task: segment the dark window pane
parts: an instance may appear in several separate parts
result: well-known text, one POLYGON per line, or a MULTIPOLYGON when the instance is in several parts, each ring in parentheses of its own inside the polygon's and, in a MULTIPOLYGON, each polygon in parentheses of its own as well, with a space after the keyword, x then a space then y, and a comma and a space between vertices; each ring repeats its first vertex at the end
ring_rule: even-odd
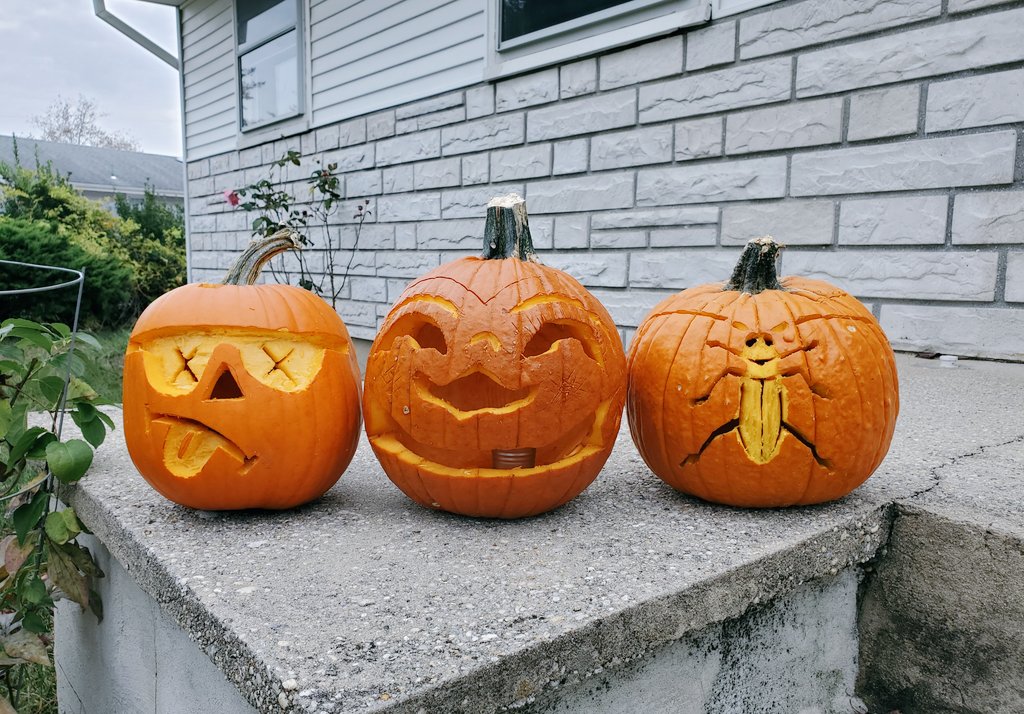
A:
POLYGON ((501 40, 508 40, 625 3, 631 0, 502 0, 501 21, 501 40))
POLYGON ((238 0, 237 8, 238 20, 238 44, 242 46, 248 43, 257 42, 296 25, 296 5, 295 0, 238 0))
POLYGON ((299 93, 298 80, 296 30, 293 30, 241 56, 242 127, 296 115, 299 110, 299 93))

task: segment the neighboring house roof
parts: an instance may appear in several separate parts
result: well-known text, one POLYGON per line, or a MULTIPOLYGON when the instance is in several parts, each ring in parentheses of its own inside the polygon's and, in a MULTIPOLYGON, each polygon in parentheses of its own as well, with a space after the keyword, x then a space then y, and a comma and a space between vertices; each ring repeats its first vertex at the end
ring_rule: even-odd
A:
POLYGON ((41 164, 51 163, 55 171, 68 176, 73 186, 82 191, 107 194, 122 193, 128 195, 142 195, 146 186, 151 186, 155 194, 162 197, 183 197, 183 169, 181 159, 171 156, 55 142, 0 135, 0 162, 13 165, 15 161, 15 141, 20 164, 25 167, 34 168, 37 161, 41 164))

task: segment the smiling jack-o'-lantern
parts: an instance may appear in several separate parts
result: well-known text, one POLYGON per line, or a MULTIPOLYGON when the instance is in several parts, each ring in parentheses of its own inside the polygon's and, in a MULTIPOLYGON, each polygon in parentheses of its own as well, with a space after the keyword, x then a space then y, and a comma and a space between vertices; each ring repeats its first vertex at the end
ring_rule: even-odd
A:
POLYGON ((289 285, 253 285, 262 265, 277 253, 297 247, 292 233, 282 232, 251 245, 222 284, 188 284, 159 297, 141 314, 130 336, 124 368, 124 427, 128 451, 140 473, 159 493, 180 504, 201 509, 288 508, 319 497, 335 483, 354 455, 360 426, 358 367, 346 328, 332 308, 311 292, 289 285))
POLYGON ((892 349, 873 315, 851 295, 823 281, 792 277, 777 281, 775 266, 780 246, 767 237, 749 242, 729 283, 692 287, 658 304, 639 328, 630 350, 627 410, 632 436, 650 469, 676 489, 715 502, 746 507, 769 507, 818 503, 842 497, 864 482, 878 466, 889 448, 898 409, 897 375, 892 349))
POLYGON ((422 505, 472 516, 515 518, 548 511, 574 498, 593 481, 609 455, 618 430, 625 393, 625 360, 618 332, 604 307, 570 275, 536 263, 523 200, 516 195, 494 200, 488 205, 483 257, 464 258, 444 265, 410 284, 387 317, 371 349, 367 365, 364 416, 368 438, 387 475, 408 496, 422 505))

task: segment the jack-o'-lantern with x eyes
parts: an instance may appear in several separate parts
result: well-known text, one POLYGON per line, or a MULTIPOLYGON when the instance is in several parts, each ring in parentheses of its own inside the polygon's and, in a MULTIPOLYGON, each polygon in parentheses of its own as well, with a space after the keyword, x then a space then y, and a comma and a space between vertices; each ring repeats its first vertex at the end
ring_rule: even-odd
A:
POLYGON ((641 324, 630 348, 627 409, 632 436, 648 466, 675 489, 715 502, 744 507, 773 507, 824 502, 842 497, 864 482, 884 459, 892 437, 898 409, 898 383, 893 352, 876 319, 855 297, 825 282, 798 277, 777 278, 775 264, 781 247, 768 236, 749 242, 729 283, 697 286, 663 300, 641 324))
POLYGON ((372 446, 388 477, 409 497, 424 506, 472 516, 514 518, 546 512, 574 498, 594 480, 612 450, 625 398, 625 360, 621 341, 611 317, 597 299, 569 275, 536 262, 523 200, 514 194, 489 203, 484 240, 484 256, 464 258, 445 265, 410 283, 386 318, 368 356, 363 406, 366 430, 372 446))
POLYGON ((298 247, 293 235, 285 231, 251 245, 222 284, 188 284, 159 297, 140 316, 130 336, 125 360, 123 401, 125 437, 130 455, 141 474, 157 491, 176 503, 200 509, 287 508, 318 498, 335 483, 354 455, 360 427, 358 367, 345 325, 329 304, 310 292, 291 285, 253 285, 261 266, 275 254, 298 247))

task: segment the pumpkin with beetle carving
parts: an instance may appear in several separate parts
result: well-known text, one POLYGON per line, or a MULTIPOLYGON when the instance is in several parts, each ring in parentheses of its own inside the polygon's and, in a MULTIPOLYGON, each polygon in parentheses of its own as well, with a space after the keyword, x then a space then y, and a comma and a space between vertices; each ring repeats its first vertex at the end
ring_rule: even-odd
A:
POLYGON ((354 455, 360 427, 359 372, 352 344, 342 320, 328 304, 309 291, 290 285, 253 285, 262 265, 277 253, 299 247, 291 233, 284 231, 252 244, 221 284, 188 284, 159 297, 140 316, 130 336, 124 368, 124 427, 128 451, 140 473, 157 491, 176 503, 200 509, 287 508, 318 498, 335 483, 354 455))
POLYGON ((790 276, 778 282, 775 266, 780 246, 768 237, 750 241, 728 283, 697 286, 663 300, 641 324, 630 347, 627 410, 632 436, 649 468, 674 488, 710 501, 744 507, 772 507, 825 502, 842 497, 864 482, 879 465, 890 445, 898 409, 898 384, 893 352, 877 321, 859 301, 839 288, 821 281, 790 276))
POLYGON ((625 357, 617 329, 604 307, 571 276, 536 262, 523 200, 514 195, 489 203, 484 234, 485 256, 464 258, 445 265, 410 283, 386 318, 373 345, 367 362, 364 407, 365 428, 373 449, 389 478, 409 497, 424 506, 472 516, 514 518, 546 512, 574 498, 594 480, 609 455, 618 430, 625 393, 625 357))

